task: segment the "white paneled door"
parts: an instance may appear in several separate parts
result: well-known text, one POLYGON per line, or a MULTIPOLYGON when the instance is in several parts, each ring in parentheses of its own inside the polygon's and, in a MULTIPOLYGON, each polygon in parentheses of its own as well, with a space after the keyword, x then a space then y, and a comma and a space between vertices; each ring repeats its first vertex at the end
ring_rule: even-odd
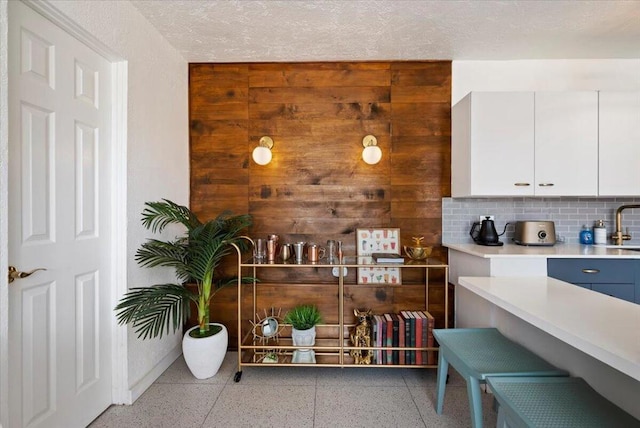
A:
POLYGON ((44 270, 9 283, 9 427, 79 427, 87 424, 111 404, 111 275, 110 271, 111 211, 110 193, 111 177, 111 63, 21 2, 11 1, 9 7, 9 263, 22 273, 43 267, 44 270))

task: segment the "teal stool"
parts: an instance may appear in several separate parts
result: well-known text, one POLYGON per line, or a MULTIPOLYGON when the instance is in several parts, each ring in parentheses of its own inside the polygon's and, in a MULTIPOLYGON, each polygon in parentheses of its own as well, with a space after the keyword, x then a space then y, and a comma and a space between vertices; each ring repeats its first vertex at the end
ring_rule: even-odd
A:
POLYGON ((488 376, 569 376, 566 371, 558 369, 522 346, 506 338, 496 328, 481 328, 477 329, 434 329, 433 333, 439 344, 439 359, 437 375, 437 413, 442 414, 443 404, 449 363, 466 380, 471 419, 473 428, 481 428, 483 419, 481 397, 480 383, 485 383, 488 376))
POLYGON ((636 419, 597 393, 582 378, 560 377, 551 378, 529 377, 488 377, 487 381, 499 405, 497 428, 508 427, 581 428, 625 428, 640 427, 640 421, 636 419))

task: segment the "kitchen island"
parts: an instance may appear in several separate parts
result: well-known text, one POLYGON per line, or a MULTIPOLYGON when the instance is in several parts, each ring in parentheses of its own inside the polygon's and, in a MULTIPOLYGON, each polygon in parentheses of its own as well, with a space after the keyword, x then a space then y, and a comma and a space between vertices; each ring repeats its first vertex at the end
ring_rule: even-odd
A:
POLYGON ((637 404, 640 396, 640 305, 623 301, 544 276, 522 277, 458 277, 456 291, 456 327, 496 327, 506 336, 531 350, 558 367, 568 370, 572 375, 582 377, 599 393, 640 420, 640 409, 637 404))

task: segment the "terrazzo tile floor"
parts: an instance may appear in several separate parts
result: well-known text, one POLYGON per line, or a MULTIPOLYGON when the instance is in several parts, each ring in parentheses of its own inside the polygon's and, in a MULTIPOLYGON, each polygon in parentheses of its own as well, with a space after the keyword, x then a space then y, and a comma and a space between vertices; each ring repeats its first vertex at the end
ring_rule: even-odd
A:
MULTIPOLYGON (((312 427, 316 428, 327 427, 424 427, 453 428, 470 426, 469 409, 465 382, 454 370, 450 370, 450 380, 447 386, 443 414, 437 415, 435 409, 436 369, 397 369, 278 367, 244 367, 241 381, 235 384, 233 377, 237 369, 237 353, 229 351, 219 372, 212 379, 196 380, 189 371, 182 357, 178 358, 132 406, 112 406, 91 424, 91 428, 112 427, 122 428, 135 427, 207 427, 312 427)), ((483 394, 484 427, 496 427, 496 415, 491 394, 483 394)))

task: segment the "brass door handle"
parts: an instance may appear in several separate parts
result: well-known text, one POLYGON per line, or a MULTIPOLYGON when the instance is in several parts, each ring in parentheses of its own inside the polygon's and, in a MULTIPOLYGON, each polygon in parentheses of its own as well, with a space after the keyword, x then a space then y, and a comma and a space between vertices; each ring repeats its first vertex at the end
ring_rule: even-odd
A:
POLYGON ((549 187, 554 186, 554 183, 539 183, 538 186, 543 187, 549 187))
POLYGON ((9 266, 8 271, 8 282, 11 283, 16 279, 26 278, 27 277, 34 273, 34 272, 42 270, 43 271, 47 269, 43 268, 37 268, 32 270, 28 272, 21 272, 17 270, 14 266, 9 266))
POLYGON ((513 184, 516 186, 523 187, 530 186, 530 183, 522 182, 518 182, 513 184))

